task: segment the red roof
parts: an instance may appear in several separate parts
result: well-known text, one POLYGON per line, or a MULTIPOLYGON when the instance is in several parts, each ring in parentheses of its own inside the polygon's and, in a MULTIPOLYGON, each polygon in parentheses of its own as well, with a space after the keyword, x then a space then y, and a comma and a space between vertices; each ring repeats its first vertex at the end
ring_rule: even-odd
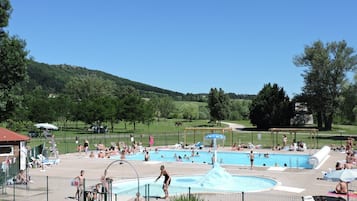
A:
POLYGON ((29 137, 12 131, 5 128, 0 127, 0 142, 18 141, 26 141, 31 139, 29 137))

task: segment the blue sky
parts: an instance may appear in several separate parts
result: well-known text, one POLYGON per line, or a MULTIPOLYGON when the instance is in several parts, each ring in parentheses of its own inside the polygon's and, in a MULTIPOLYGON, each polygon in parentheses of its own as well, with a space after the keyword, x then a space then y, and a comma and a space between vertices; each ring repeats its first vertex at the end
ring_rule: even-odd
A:
POLYGON ((101 1, 79 0, 38 0, 34 1, 12 0, 13 11, 7 31, 12 35, 16 35, 27 41, 27 48, 36 61, 52 64, 67 64, 99 70, 121 77, 162 88, 185 93, 208 93, 211 87, 222 88, 226 93, 231 92, 241 94, 256 94, 268 83, 276 83, 285 90, 290 97, 301 92, 301 88, 304 84, 301 75, 305 68, 295 66, 292 61, 294 56, 302 54, 305 46, 319 40, 325 43, 335 41, 346 40, 348 45, 357 50, 357 28, 356 24, 357 14, 357 1, 349 0, 342 1, 322 0, 165 0, 109 0, 101 1))

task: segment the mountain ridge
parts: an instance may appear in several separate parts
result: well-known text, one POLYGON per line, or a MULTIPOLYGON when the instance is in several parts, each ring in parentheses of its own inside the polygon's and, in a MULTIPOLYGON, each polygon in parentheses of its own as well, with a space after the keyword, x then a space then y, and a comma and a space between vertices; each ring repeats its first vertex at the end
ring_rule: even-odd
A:
POLYGON ((50 93, 62 93, 64 89, 65 84, 70 81, 73 77, 87 75, 93 75, 98 76, 104 79, 111 80, 119 86, 129 86, 133 87, 138 90, 143 94, 153 93, 159 95, 168 95, 173 97, 184 96, 184 94, 179 92, 174 91, 157 87, 139 82, 131 80, 107 73, 102 71, 89 69, 85 67, 63 64, 48 64, 31 60, 27 66, 27 70, 29 78, 29 88, 33 88, 39 85, 46 91, 50 93))

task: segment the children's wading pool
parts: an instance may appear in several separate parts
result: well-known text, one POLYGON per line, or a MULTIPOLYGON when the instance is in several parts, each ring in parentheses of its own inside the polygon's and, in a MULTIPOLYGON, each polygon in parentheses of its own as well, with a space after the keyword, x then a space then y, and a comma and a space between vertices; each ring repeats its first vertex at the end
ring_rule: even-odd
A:
MULTIPOLYGON (((274 180, 260 177, 250 176, 233 176, 226 172, 225 169, 219 166, 215 166, 205 175, 201 176, 173 177, 169 189, 170 195, 176 195, 189 192, 189 188, 191 193, 208 192, 250 192, 267 191, 274 187, 278 183, 274 180)), ((148 178, 144 179, 140 179, 140 195, 163 196, 162 183, 162 179, 154 183, 155 178, 148 178)), ((135 195, 138 190, 138 184, 136 180, 113 183, 113 193, 120 195, 135 195)))

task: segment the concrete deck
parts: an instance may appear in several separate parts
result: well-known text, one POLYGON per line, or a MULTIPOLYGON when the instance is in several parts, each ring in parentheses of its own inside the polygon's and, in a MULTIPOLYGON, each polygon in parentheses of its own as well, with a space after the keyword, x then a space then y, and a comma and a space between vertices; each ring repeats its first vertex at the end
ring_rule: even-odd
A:
MULTIPOLYGON (((42 200, 58 201, 63 200, 69 200, 75 194, 75 187, 70 186, 70 180, 79 174, 81 169, 85 170, 86 183, 91 184, 99 183, 101 177, 104 173, 104 169, 113 161, 109 159, 90 159, 83 153, 75 153, 71 154, 60 155, 60 163, 44 169, 34 168, 29 170, 29 174, 34 182, 29 184, 27 188, 23 187, 14 189, 9 185, 5 190, 6 192, 0 195, 0 200, 17 200, 21 201, 42 200), (48 185, 51 190, 47 193, 45 190, 47 185, 47 177, 48 179, 48 185), (15 191, 16 199, 12 198, 15 191)), ((284 200, 278 197, 287 198, 291 197, 290 201, 297 200, 303 196, 312 195, 327 195, 328 191, 335 188, 336 183, 317 179, 322 176, 322 171, 328 171, 329 169, 334 169, 336 161, 345 159, 345 154, 339 152, 331 151, 327 160, 317 169, 288 169, 282 170, 278 168, 274 170, 270 170, 266 167, 256 167, 252 170, 245 166, 232 166, 222 165, 229 173, 240 175, 257 176, 275 179, 280 184, 270 191, 258 192, 249 195, 245 200, 252 200, 277 201, 284 200)), ((204 175, 212 166, 205 164, 165 163, 166 168, 172 176, 204 175)), ((159 174, 159 168, 162 163, 147 163, 143 161, 129 161, 133 165, 141 178, 148 177, 157 177, 159 174)), ((115 179, 133 178, 137 177, 129 165, 121 165, 113 165, 108 172, 108 176, 115 179)), ((201 195, 204 200, 241 200, 240 194, 222 195, 221 193, 213 193, 201 195)), ((123 196, 116 199, 122 201, 134 199, 131 197, 123 196)), ((255 152, 259 152, 266 153, 267 151, 272 152, 272 150, 256 149, 255 152)), ((355 189, 357 182, 355 184, 351 182, 350 189, 355 189)), ((313 153, 318 150, 307 150, 303 153, 313 153)), ((279 153, 284 153, 284 151, 279 151, 279 153)), ((353 200, 357 198, 349 198, 353 200)))

